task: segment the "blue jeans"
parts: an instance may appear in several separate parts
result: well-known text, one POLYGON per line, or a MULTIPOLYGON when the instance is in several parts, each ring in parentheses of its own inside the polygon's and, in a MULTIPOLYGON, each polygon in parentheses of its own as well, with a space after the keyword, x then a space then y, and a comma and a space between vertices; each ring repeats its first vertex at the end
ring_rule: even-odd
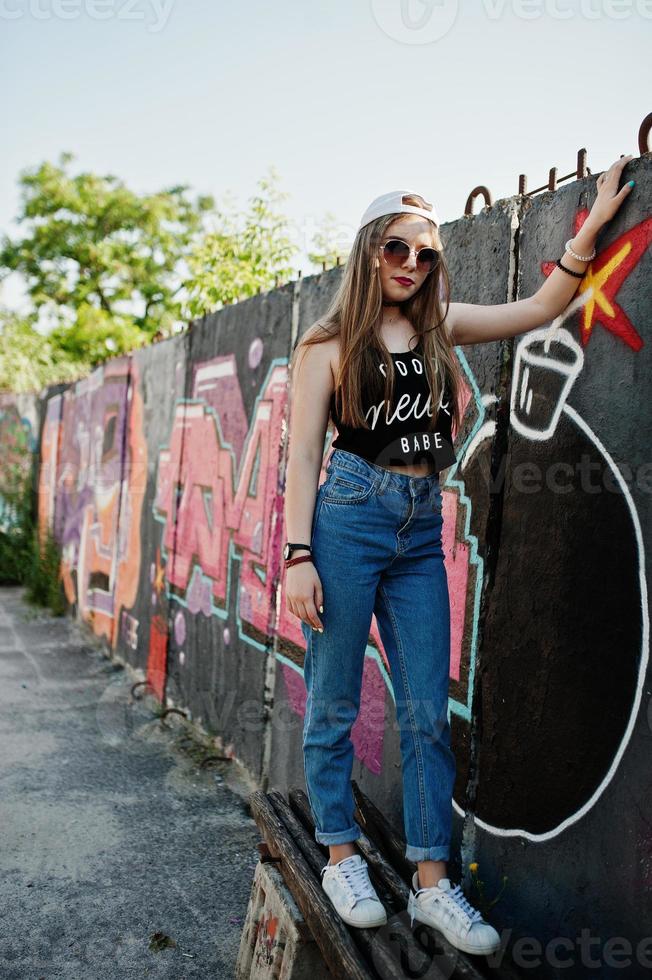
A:
POLYGON ((414 478, 373 464, 350 452, 335 449, 329 459, 327 480, 318 488, 311 535, 314 562, 324 590, 323 635, 302 621, 302 630, 307 643, 304 672, 307 696, 303 733, 304 770, 317 841, 329 845, 355 841, 363 831, 355 820, 351 782, 354 749, 349 734, 359 712, 364 657, 374 612, 390 668, 400 737, 403 781, 403 811, 408 860, 448 860, 450 853, 453 790, 456 771, 448 715, 450 655, 450 614, 448 584, 442 547, 442 497, 438 474, 414 478))

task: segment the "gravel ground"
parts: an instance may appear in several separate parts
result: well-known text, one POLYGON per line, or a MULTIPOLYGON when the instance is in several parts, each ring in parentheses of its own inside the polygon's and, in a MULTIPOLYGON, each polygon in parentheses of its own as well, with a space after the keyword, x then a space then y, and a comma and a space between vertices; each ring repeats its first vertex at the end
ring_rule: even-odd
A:
POLYGON ((0 588, 0 977, 4 980, 103 980, 107 978, 232 978, 258 852, 259 834, 246 806, 246 796, 254 788, 232 762, 218 762, 199 767, 202 750, 178 716, 168 716, 165 728, 156 714, 156 700, 131 698, 132 674, 108 660, 93 637, 70 618, 56 618, 27 606, 20 589, 0 588))

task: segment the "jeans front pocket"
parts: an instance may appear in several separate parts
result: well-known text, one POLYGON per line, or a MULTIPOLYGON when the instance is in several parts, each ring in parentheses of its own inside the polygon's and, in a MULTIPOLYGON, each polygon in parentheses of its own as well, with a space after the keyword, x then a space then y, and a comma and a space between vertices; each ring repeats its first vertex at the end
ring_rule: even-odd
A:
POLYGON ((443 506, 443 497, 441 488, 439 483, 434 483, 430 491, 429 500, 429 504, 432 510, 437 514, 441 513, 443 506))
POLYGON ((333 469, 324 485, 324 501, 333 504, 359 504, 368 499, 374 491, 374 484, 357 473, 333 469))
POLYGON ((314 544, 315 532, 318 520, 319 520, 319 515, 323 502, 322 484, 318 489, 315 502, 312 521, 310 543, 312 548, 314 544))

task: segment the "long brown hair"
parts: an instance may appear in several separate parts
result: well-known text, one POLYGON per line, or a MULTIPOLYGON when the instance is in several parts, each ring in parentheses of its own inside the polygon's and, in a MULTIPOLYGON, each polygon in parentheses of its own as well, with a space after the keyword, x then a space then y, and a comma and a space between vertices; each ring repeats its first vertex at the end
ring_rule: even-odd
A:
MULTIPOLYGON (((380 393, 380 384, 375 365, 374 351, 381 354, 385 365, 384 396, 388 405, 393 405, 395 373, 394 364, 380 336, 382 316, 382 290, 379 271, 375 266, 378 247, 387 229, 399 215, 393 214, 375 219, 358 231, 345 265, 341 282, 325 314, 316 323, 320 330, 300 339, 297 349, 338 337, 340 346, 340 362, 335 394, 337 411, 344 425, 370 428, 363 412, 361 394, 363 387, 368 387, 374 396, 380 393)), ((414 295, 400 304, 401 313, 409 320, 422 344, 426 374, 430 386, 432 415, 428 425, 429 431, 436 427, 437 409, 446 383, 451 396, 446 408, 453 413, 454 431, 459 431, 461 420, 459 401, 461 377, 453 346, 443 325, 449 307, 450 285, 439 228, 431 223, 433 245, 440 254, 437 264, 414 295), (445 307, 442 317, 442 301, 445 307)), ((432 210, 432 206, 419 195, 404 195, 402 202, 432 210)))

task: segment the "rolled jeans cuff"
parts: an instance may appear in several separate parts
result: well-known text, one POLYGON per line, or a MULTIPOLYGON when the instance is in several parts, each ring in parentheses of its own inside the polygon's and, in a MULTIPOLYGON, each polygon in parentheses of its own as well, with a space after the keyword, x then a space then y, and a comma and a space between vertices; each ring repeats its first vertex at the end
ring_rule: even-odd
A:
POLYGON ((414 846, 407 844, 405 854, 407 859, 413 862, 432 861, 448 861, 450 856, 450 847, 446 845, 442 845, 427 847, 420 847, 414 846))
POLYGON ((341 831, 334 833, 323 833, 316 829, 315 832, 315 838, 317 842, 326 845, 335 845, 352 842, 362 836, 363 832, 359 825, 354 820, 354 825, 347 830, 341 831))

